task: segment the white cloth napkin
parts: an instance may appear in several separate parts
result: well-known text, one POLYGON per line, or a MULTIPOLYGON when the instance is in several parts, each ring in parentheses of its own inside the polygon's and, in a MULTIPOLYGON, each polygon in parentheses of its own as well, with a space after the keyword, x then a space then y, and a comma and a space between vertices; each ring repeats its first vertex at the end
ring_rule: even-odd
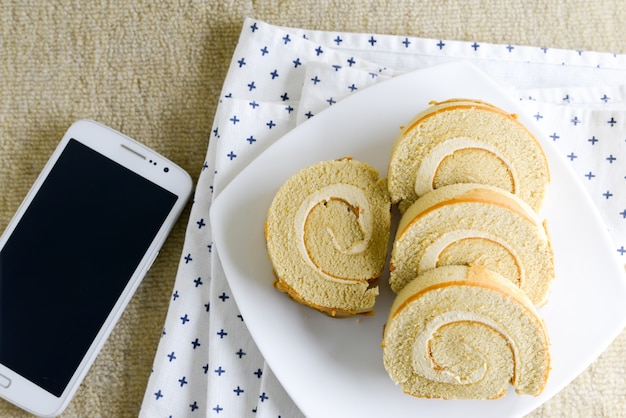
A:
POLYGON ((583 182, 602 214, 615 243, 615 256, 626 262, 626 81, 626 56, 602 53, 385 35, 312 31, 274 26, 264 22, 246 19, 220 97, 205 163, 199 179, 169 310, 140 413, 142 417, 222 416, 235 417, 301 417, 301 413, 268 368, 253 341, 232 295, 213 246, 209 215, 212 200, 240 170, 272 143, 297 125, 347 96, 407 71, 455 60, 470 60, 517 97, 540 124, 583 182))

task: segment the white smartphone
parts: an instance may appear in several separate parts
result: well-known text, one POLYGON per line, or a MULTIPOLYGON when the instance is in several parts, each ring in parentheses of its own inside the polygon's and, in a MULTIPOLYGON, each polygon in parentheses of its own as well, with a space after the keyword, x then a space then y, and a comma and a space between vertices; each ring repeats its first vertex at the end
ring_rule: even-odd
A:
POLYGON ((0 239, 0 396, 26 410, 40 416, 57 416, 64 410, 154 259, 191 194, 192 180, 185 171, 159 154, 110 128, 89 120, 80 120, 69 128, 0 239))

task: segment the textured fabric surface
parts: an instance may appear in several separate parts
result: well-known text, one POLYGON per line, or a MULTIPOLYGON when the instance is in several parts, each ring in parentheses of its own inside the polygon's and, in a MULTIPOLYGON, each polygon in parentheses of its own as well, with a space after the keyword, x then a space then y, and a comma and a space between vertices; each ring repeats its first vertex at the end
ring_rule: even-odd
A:
MULTIPOLYGON (((278 25, 313 29, 398 34, 425 37, 626 53, 626 10, 620 1, 546 1, 540 2, 469 0, 432 2, 424 1, 324 1, 296 0, 259 2, 236 0, 227 2, 207 1, 171 2, 125 1, 68 2, 4 2, 0 7, 0 207, 0 230, 3 230, 67 127, 78 118, 96 119, 145 143, 181 165, 196 179, 202 167, 220 90, 245 17, 254 17, 278 25)), ((187 218, 184 213, 78 391, 64 417, 136 416, 140 407, 166 313, 181 252, 187 218)), ((622 334, 581 376, 531 416, 538 417, 626 416, 626 334, 622 334)), ((0 416, 29 416, 0 400, 0 416)))

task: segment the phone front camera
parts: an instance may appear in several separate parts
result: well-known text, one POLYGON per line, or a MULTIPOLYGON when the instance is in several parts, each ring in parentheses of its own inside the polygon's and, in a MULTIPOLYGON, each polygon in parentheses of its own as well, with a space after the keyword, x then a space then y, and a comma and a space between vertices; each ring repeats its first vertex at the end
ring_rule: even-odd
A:
POLYGON ((169 173, 169 168, 167 167, 166 167, 162 170, 167 173, 168 171, 169 173))

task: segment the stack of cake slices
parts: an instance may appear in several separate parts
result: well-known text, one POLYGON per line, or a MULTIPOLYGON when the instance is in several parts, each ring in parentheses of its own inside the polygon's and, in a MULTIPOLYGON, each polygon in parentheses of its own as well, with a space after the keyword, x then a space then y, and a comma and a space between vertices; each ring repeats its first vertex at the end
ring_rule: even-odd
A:
POLYGON ((539 216, 550 178, 546 157, 538 141, 516 116, 486 102, 464 99, 454 99, 432 104, 404 127, 394 144, 389 164, 388 183, 390 197, 402 214, 394 240, 390 263, 390 286, 397 295, 389 313, 383 336, 383 360, 390 377, 408 394, 426 398, 495 399, 504 395, 510 383, 519 394, 539 395, 545 386, 550 368, 549 341, 545 325, 535 308, 546 303, 554 276, 553 254, 545 223, 539 216))

